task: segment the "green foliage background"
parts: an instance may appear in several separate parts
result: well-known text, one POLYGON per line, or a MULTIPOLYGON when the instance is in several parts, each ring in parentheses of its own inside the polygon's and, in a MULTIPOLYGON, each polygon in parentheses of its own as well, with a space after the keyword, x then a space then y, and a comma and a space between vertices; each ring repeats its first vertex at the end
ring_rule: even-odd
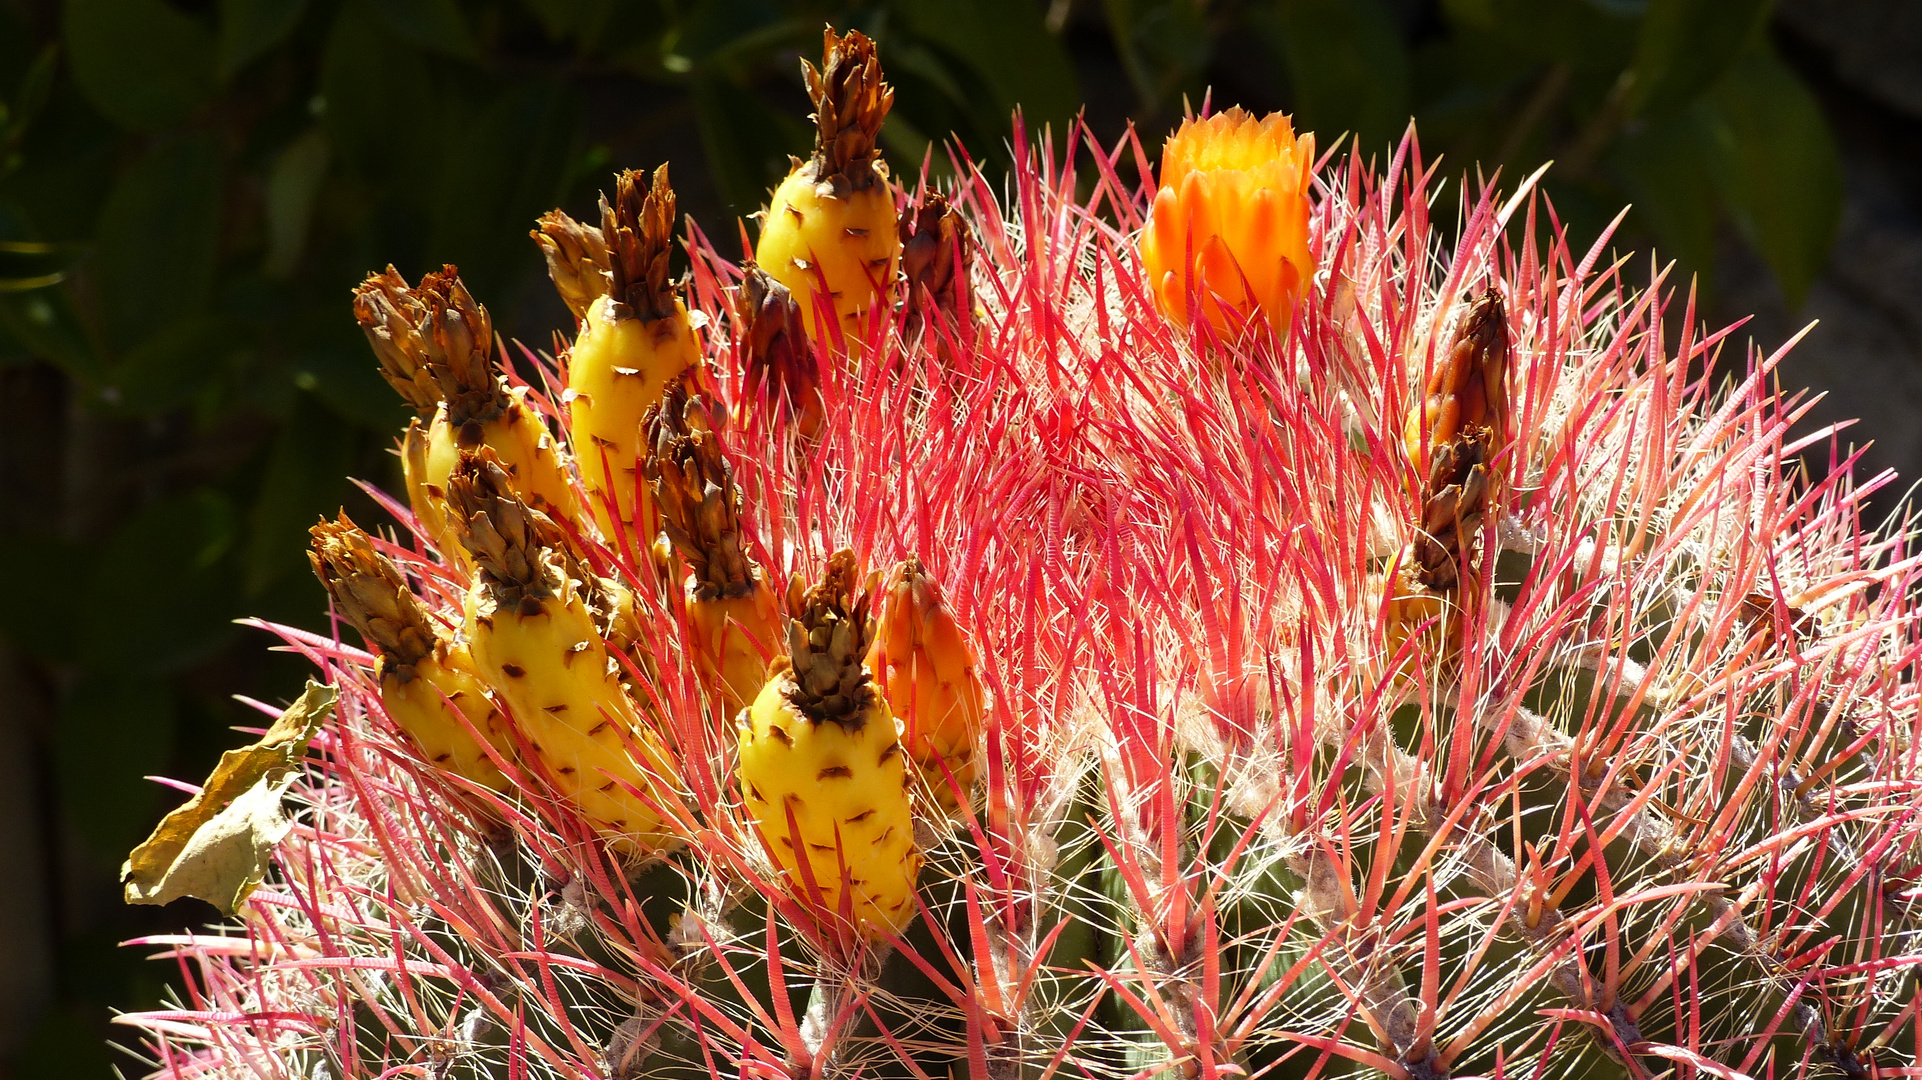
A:
POLYGON ((1291 110, 1328 145, 1342 131, 1382 154, 1414 113, 1429 160, 1446 153, 1445 174, 1500 165, 1512 180, 1554 157, 1547 189, 1582 238, 1634 201, 1623 244, 1710 270, 1719 229, 1732 224, 1764 259, 1793 305, 1822 266, 1837 224, 1842 187, 1835 149, 1814 98, 1770 45, 1768 0, 908 0, 839 4, 744 0, 0 0, 0 529, 0 630, 19 675, 10 702, 31 725, 41 819, 3 827, 39 831, 50 924, 57 994, 7 1068, 16 1077, 106 1075, 106 1009, 154 1003, 166 972, 115 941, 210 919, 210 911, 121 909, 113 879, 120 860, 174 797, 143 775, 200 776, 252 715, 228 695, 291 698, 301 671, 231 620, 251 614, 320 627, 325 603, 302 557, 306 526, 341 504, 378 521, 347 475, 391 485, 398 473, 388 449, 406 414, 376 371, 349 311, 348 292, 366 271, 394 261, 408 276, 454 261, 507 334, 540 346, 564 323, 526 229, 555 204, 585 216, 613 169, 671 161, 682 203, 724 247, 809 138, 796 58, 815 54, 824 20, 875 35, 899 97, 886 148, 900 173, 952 131, 979 160, 1001 161, 1012 110, 1059 130, 1085 101, 1094 129, 1111 140, 1131 116, 1155 144, 1190 100, 1291 110))

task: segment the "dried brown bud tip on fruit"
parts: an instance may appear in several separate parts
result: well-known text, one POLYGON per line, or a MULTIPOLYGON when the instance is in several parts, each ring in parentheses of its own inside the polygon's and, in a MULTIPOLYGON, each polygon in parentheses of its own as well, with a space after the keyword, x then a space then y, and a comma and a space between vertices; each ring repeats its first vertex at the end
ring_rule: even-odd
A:
POLYGON ((432 651, 436 636, 424 610, 392 561, 374 549, 371 538, 342 511, 334 523, 323 519, 310 529, 311 543, 308 561, 333 600, 340 615, 356 628, 371 647, 401 669, 418 662, 432 651))
POLYGON ((612 296, 617 303, 617 316, 649 321, 674 315, 676 307, 669 275, 677 201, 668 179, 668 167, 665 163, 655 170, 650 188, 645 172, 630 169, 617 176, 615 198, 611 205, 603 195, 601 203, 602 231, 607 247, 612 296))
POLYGON ((542 215, 531 235, 541 249, 557 291, 577 319, 584 318, 589 307, 610 290, 610 257, 602 230, 583 223, 557 209, 542 215))
POLYGON ((461 280, 457 268, 449 264, 440 271, 426 275, 415 292, 425 312, 421 333, 427 356, 427 365, 447 405, 449 423, 460 446, 472 449, 481 443, 480 425, 503 416, 511 405, 506 385, 492 364, 494 339, 490 315, 473 298, 461 280))
POLYGON ((864 722, 877 692, 864 661, 873 639, 868 594, 861 589, 856 559, 852 551, 844 548, 832 555, 822 580, 790 602, 794 617, 789 624, 789 657, 794 677, 790 700, 805 715, 817 723, 830 722, 856 727, 864 722))
POLYGON ((525 504, 515 493, 511 480, 491 450, 483 449, 477 453, 464 451, 450 479, 447 495, 449 507, 460 541, 474 558, 486 581, 517 598, 525 597, 537 601, 554 595, 559 584, 548 560, 544 558, 547 535, 554 529, 551 521, 525 504))
POLYGON ((1408 424, 1404 439, 1412 462, 1421 463, 1421 447, 1428 447, 1418 535, 1414 546, 1415 576, 1419 585, 1438 592, 1455 588, 1469 571, 1467 549, 1499 487, 1499 477, 1493 470, 1496 456, 1507 443, 1508 417, 1506 379, 1511 344, 1501 292, 1491 287, 1476 297, 1430 377, 1424 399, 1408 424))
POLYGON ((369 275, 354 291, 353 306, 355 315, 377 358, 384 378, 424 418, 432 417, 441 400, 440 388, 427 369, 427 347, 421 333, 427 318, 425 307, 398 271, 391 265, 383 272, 369 275))
POLYGON ((644 464, 662 515, 662 527, 676 553, 688 564, 699 598, 708 599, 747 595, 751 590, 750 565, 742 549, 741 498, 716 433, 716 418, 703 398, 675 385, 661 405, 650 409, 645 419, 648 454, 644 464))
POLYGON ((830 27, 824 31, 823 64, 819 69, 803 60, 803 76, 816 110, 817 140, 814 154, 823 181, 843 176, 850 190, 862 190, 883 180, 873 166, 878 158, 877 136, 894 99, 893 89, 884 82, 874 42, 860 31, 851 31, 843 38, 830 27))
POLYGON ((812 440, 818 433, 823 411, 819 362, 807 338, 801 308, 789 290, 752 261, 746 265, 736 304, 741 336, 742 359, 751 395, 760 394, 771 408, 787 410, 802 437, 812 440))
POLYGON ((906 286, 904 330, 910 337, 924 328, 933 312, 939 312, 957 328, 972 317, 972 297, 969 280, 974 252, 974 239, 965 221, 941 193, 930 193, 911 216, 900 221, 899 229, 902 242, 901 268, 906 286))

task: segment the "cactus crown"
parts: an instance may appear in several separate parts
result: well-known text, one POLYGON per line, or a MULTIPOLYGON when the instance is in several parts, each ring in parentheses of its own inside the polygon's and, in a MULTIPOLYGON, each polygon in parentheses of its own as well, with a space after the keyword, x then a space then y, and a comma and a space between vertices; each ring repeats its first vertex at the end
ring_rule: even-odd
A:
POLYGON ((610 286, 610 257, 604 233, 600 228, 580 222, 557 208, 543 214, 530 234, 542 251, 558 293, 577 318, 583 318, 593 302, 608 294, 610 286))
POLYGON ((432 416, 441 400, 440 389, 427 370, 427 353, 420 329, 426 318, 425 308, 396 268, 389 264, 384 272, 371 274, 354 290, 353 310, 379 362, 381 374, 422 417, 432 416))
POLYGON ((878 133, 893 102, 893 89, 883 81, 874 41, 858 31, 850 31, 844 38, 829 27, 824 31, 823 62, 819 69, 803 60, 803 75, 816 111, 817 138, 812 162, 817 181, 857 192, 881 183, 886 175, 877 148, 878 133))
POLYGON ((886 611, 891 613, 897 605, 906 605, 906 609, 924 611, 940 606, 943 602, 939 585, 927 571, 918 554, 911 553, 894 566, 882 583, 881 588, 885 596, 886 611))
POLYGON ((910 553, 892 569, 876 588, 879 596, 875 621, 876 654, 888 656, 892 660, 907 657, 924 637, 927 621, 944 606, 941 589, 933 576, 928 572, 917 554, 910 553))
POLYGON ((973 258, 974 237, 966 222, 941 192, 929 192, 914 213, 900 220, 901 268, 905 278, 907 315, 911 328, 923 324, 929 310, 943 311, 948 318, 958 320, 966 316, 968 274, 973 258))
POLYGON ((532 509, 514 492, 508 474, 490 448, 475 452, 463 451, 448 484, 448 505, 462 545, 471 553, 499 605, 518 604, 525 615, 541 611, 541 601, 559 595, 563 579, 549 546, 555 526, 542 514, 532 509))
POLYGON ((420 332, 427 358, 427 370, 439 386, 457 442, 466 449, 480 446, 481 438, 478 425, 501 416, 509 406, 507 388, 492 364, 493 331, 489 314, 467 291, 454 265, 445 265, 442 270, 425 275, 414 292, 424 314, 420 332))
POLYGON ((873 635, 868 594, 860 589, 856 557, 850 549, 842 549, 832 554, 821 582, 801 592, 798 580, 791 591, 789 605, 795 616, 788 626, 789 656, 776 658, 771 674, 779 675, 783 666, 792 669, 786 692, 789 701, 813 723, 835 722, 854 733, 864 725, 877 698, 865 660, 873 635))
POLYGON ((410 668, 433 652, 437 637, 423 607, 392 561, 375 550, 370 537, 342 511, 334 523, 323 519, 309 530, 313 542, 308 557, 317 577, 333 599, 338 612, 357 629, 368 644, 405 679, 411 676, 410 668))
MULTIPOLYGON (((1464 542, 1478 531, 1484 512, 1493 495, 1492 459, 1506 441, 1507 413, 1506 377, 1510 339, 1501 292, 1491 286, 1475 299, 1431 377, 1424 405, 1429 453, 1423 496, 1421 528, 1414 545, 1416 580, 1425 588, 1444 591, 1458 585, 1465 570, 1464 542)), ((1409 433, 1411 456, 1418 459, 1422 435, 1418 429, 1409 433)))
POLYGON ((675 384, 661 404, 651 407, 643 418, 648 452, 643 464, 662 515, 664 533, 694 575, 697 599, 707 600, 752 595, 754 568, 742 549, 741 496, 718 440, 716 417, 704 399, 675 384))
POLYGON ((769 396, 795 404, 819 392, 820 374, 817 361, 806 337, 801 306, 794 298, 790 290, 752 261, 745 263, 735 309, 740 322, 742 361, 749 387, 765 388, 769 396))
POLYGON ((1506 372, 1510 364, 1510 338, 1505 305, 1500 291, 1491 285, 1473 301, 1450 343, 1448 351, 1432 372, 1427 390, 1431 424, 1430 444, 1437 447, 1461 438, 1468 429, 1479 427, 1489 429, 1491 451, 1500 449, 1506 442, 1507 416, 1506 372))
POLYGON ((608 251, 608 267, 617 316, 651 321, 675 314, 675 295, 668 278, 677 203, 668 179, 668 167, 665 163, 655 170, 650 188, 644 171, 626 170, 617 177, 614 203, 610 204, 604 194, 601 200, 602 232, 608 251))

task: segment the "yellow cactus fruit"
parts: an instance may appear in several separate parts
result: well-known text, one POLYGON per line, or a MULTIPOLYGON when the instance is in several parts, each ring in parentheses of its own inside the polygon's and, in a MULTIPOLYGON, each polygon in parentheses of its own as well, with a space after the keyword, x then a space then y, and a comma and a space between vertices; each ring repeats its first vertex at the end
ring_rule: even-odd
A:
POLYGON ((892 711, 903 725, 905 743, 924 784, 945 811, 954 812, 974 784, 977 765, 975 754, 984 712, 984 696, 974 653, 933 579, 917 557, 911 556, 896 566, 887 579, 867 663, 892 711))
POLYGON ((602 230, 580 222, 556 208, 538 219, 536 228, 530 234, 542 251, 556 290, 577 319, 584 319, 589 308, 608 293, 610 286, 610 258, 602 230))
POLYGON ((341 616, 355 626, 377 658, 376 673, 384 706, 390 718, 417 744, 423 756, 437 767, 501 792, 510 786, 506 776, 469 730, 478 731, 501 757, 512 757, 512 743, 467 650, 433 624, 393 563, 374 549, 371 539, 342 512, 337 522, 322 521, 311 529, 310 563, 341 616))
POLYGON ((816 342, 833 338, 819 314, 816 297, 824 289, 845 335, 860 335, 867 310, 890 290, 900 249, 894 198, 877 145, 878 133, 893 101, 893 89, 883 82, 874 42, 856 30, 841 38, 831 27, 825 31, 822 68, 803 62, 803 74, 816 110, 817 139, 812 157, 798 162, 776 191, 766 212, 755 260, 797 297, 806 315, 807 331, 816 342))
POLYGON ((857 569, 853 552, 842 550, 831 557, 824 580, 791 605, 798 615, 788 630, 789 653, 773 662, 769 680, 742 718, 738 764, 741 795, 771 860, 782 870, 796 898, 821 914, 845 913, 865 935, 902 931, 914 915, 913 892, 923 859, 914 843, 906 757, 895 721, 862 660, 871 642, 867 596, 857 594, 857 569))
POLYGON ((647 413, 646 430, 651 450, 645 466, 662 516, 664 534, 689 571, 685 584, 688 641, 699 676, 721 715, 731 718, 758 693, 767 680, 768 660, 784 646, 785 631, 779 598, 744 547, 740 518, 741 499, 715 430, 715 416, 701 397, 688 395, 678 387, 670 389, 666 402, 647 413))
MULTIPOLYGON (((441 389, 428 370, 426 349, 421 330, 427 319, 425 307, 398 271, 391 265, 382 273, 372 274, 355 290, 352 307, 380 365, 382 375, 419 415, 409 422, 402 439, 401 458, 408 501, 426 536, 439 540, 444 533, 444 498, 426 489, 428 429, 441 409, 441 389)), ((443 554, 459 559, 465 556, 456 545, 441 544, 443 554)))
POLYGON ((1491 287, 1470 302, 1470 308, 1432 370, 1424 397, 1411 409, 1404 432, 1405 450, 1421 481, 1421 514, 1413 552, 1416 580, 1427 589, 1452 590, 1471 570, 1465 546, 1479 530, 1500 478, 1490 468, 1508 438, 1506 374, 1511 350, 1504 303, 1499 292, 1491 287))
POLYGON ((655 734, 640 723, 638 712, 621 685, 619 664, 611 654, 580 582, 566 571, 567 557, 551 543, 556 527, 516 496, 504 470, 490 452, 464 454, 450 481, 449 504, 455 527, 479 569, 466 601, 467 632, 476 666, 508 708, 509 718, 562 796, 572 801, 594 828, 621 852, 658 852, 676 843, 675 831, 660 810, 679 798, 674 789, 675 769, 655 734))
POLYGON ((445 487, 461 451, 487 446, 495 452, 523 497, 550 517, 573 519, 579 510, 559 446, 538 413, 526 403, 526 389, 510 389, 492 363, 493 331, 487 311, 473 300, 451 265, 410 287, 392 267, 382 274, 372 275, 355 291, 355 312, 390 382, 430 421, 422 432, 412 425, 403 442, 403 464, 411 505, 424 528, 444 555, 464 565, 459 545, 445 525, 445 487))
POLYGON ((1238 107, 1202 119, 1188 118, 1166 143, 1152 215, 1140 238, 1140 254, 1148 285, 1162 313, 1182 327, 1188 325, 1191 297, 1218 332, 1231 333, 1239 323, 1263 317, 1277 330, 1286 330, 1294 301, 1316 268, 1309 249, 1309 186, 1315 153, 1313 133, 1295 134, 1287 116, 1275 112, 1259 120, 1238 107))
POLYGON ((639 425, 646 410, 660 401, 669 384, 697 378, 703 355, 684 305, 667 277, 675 222, 675 199, 664 164, 654 173, 651 189, 642 173, 628 170, 618 177, 613 205, 602 199, 602 233, 607 247, 611 291, 586 308, 583 326, 568 360, 569 425, 591 513, 606 537, 640 549, 654 541, 659 520, 637 470, 642 447, 639 425))
POLYGON ((428 351, 429 369, 441 388, 444 404, 428 434, 426 487, 443 486, 458 463, 460 452, 487 447, 495 453, 517 493, 535 509, 555 519, 575 519, 579 508, 558 443, 541 417, 526 401, 526 388, 510 389, 492 362, 494 333, 488 312, 472 299, 453 266, 425 276, 416 291, 427 312, 422 337, 428 351))
POLYGON ((937 312, 955 332, 971 322, 974 315, 970 277, 975 241, 965 220, 940 192, 929 192, 911 216, 902 219, 899 230, 902 243, 901 264, 905 284, 903 333, 911 339, 921 333, 937 312))
POLYGON ((757 403, 775 411, 778 424, 792 424, 794 431, 810 443, 818 437, 824 417, 819 361, 806 334, 801 307, 788 289, 753 261, 746 262, 735 305, 742 362, 747 384, 741 407, 757 403))
MULTIPOLYGON (((416 418, 410 421, 402 436, 400 452, 404 483, 410 506, 426 536, 440 538, 445 535, 446 523, 444 489, 437 489, 435 494, 429 494, 427 482, 427 452, 429 427, 416 418)), ((442 553, 451 557, 471 573, 464 550, 457 543, 441 546, 442 553)))

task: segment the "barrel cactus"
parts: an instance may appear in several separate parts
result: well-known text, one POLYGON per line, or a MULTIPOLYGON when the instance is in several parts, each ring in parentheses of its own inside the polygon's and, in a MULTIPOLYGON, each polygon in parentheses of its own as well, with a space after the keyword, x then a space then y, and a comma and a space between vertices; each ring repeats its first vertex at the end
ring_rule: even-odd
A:
MULTIPOLYGON (((537 424, 573 490, 547 491, 480 433, 444 471, 445 492, 385 500, 392 519, 366 537, 329 524, 322 556, 349 543, 415 596, 400 606, 438 648, 473 657, 494 709, 443 711, 474 767, 445 768, 395 706, 390 644, 263 623, 340 695, 285 783, 291 825, 235 922, 146 944, 179 966, 175 1007, 126 1016, 156 1072, 179 1077, 1302 1077, 1907 1075, 1914 1067, 1922 925, 1917 566, 1906 522, 1864 524, 1865 478, 1774 378, 1782 353, 1737 358, 1676 281, 1567 235, 1534 185, 1439 188, 1411 131, 1385 169, 1313 154, 1280 117, 1187 127, 1181 190, 1159 186, 1142 142, 1017 137, 1007 191, 961 160, 949 185, 888 186, 888 221, 952 220, 917 258, 947 266, 963 302, 910 304, 907 282, 838 334, 783 337, 784 387, 805 387, 811 424, 769 388, 764 281, 685 228, 686 279, 649 278, 662 312, 685 311, 700 359, 656 426, 582 445, 581 408, 537 388, 570 386, 569 357, 479 342, 498 372, 478 377, 537 424), (1198 173, 1266 166, 1193 141, 1258 131, 1300 153, 1283 199, 1254 181, 1198 173), (731 615, 698 587, 720 567, 761 598, 731 615), (769 674, 757 699, 708 656, 725 637, 734 671, 769 674)), ((610 264, 604 231, 542 225, 559 284, 590 335, 610 264)), ((433 340, 435 299, 389 275, 379 341, 433 340)), ((421 415, 443 416, 433 352, 419 350, 421 415)), ((802 312, 830 303, 792 282, 802 312)))

